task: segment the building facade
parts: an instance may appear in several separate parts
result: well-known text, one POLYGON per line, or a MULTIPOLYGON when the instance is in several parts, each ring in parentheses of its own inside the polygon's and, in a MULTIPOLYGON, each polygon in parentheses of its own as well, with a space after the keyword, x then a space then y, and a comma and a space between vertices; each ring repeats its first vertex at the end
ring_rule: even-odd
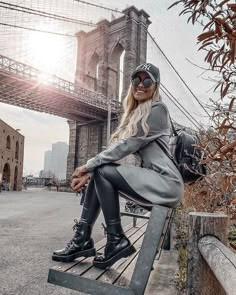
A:
POLYGON ((24 150, 24 136, 4 122, 5 121, 0 120, 0 178, 2 189, 7 190, 14 190, 19 191, 22 187, 23 164, 24 150))

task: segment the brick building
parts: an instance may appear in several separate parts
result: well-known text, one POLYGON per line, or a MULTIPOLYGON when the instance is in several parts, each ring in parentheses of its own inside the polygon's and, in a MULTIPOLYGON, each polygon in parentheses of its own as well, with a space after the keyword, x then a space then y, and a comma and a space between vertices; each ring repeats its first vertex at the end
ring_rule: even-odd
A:
POLYGON ((23 166, 24 144, 24 136, 0 119, 0 181, 2 181, 2 188, 6 190, 21 190, 22 182, 23 166))

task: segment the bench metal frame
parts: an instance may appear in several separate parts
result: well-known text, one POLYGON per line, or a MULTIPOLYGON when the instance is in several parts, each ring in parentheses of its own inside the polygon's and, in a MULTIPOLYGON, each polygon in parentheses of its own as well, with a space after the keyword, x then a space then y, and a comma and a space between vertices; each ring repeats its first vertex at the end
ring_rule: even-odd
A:
POLYGON ((156 256, 160 251, 163 244, 168 227, 169 226, 173 209, 158 205, 154 205, 152 208, 149 220, 142 244, 135 267, 130 283, 129 287, 123 287, 86 278, 72 273, 68 273, 53 269, 49 269, 48 282, 50 283, 82 292, 95 295, 102 295, 106 294, 119 295, 123 294, 126 295, 143 295, 145 291, 151 271, 153 267, 154 260, 156 256))

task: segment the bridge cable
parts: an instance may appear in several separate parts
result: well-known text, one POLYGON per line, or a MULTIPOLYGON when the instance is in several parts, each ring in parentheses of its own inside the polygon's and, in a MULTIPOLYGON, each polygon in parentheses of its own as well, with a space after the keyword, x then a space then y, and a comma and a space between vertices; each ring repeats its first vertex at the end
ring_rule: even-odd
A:
MULTIPOLYGON (((196 128, 200 130, 200 128, 189 118, 186 114, 173 100, 169 95, 170 94, 166 93, 166 92, 161 86, 160 88, 164 93, 175 105, 184 115, 191 123, 192 121, 192 123, 196 128)), ((202 126, 200 125, 199 125, 200 127, 202 126)))
POLYGON ((198 103, 203 109, 207 114, 210 118, 211 116, 200 101, 199 100, 191 90, 189 87, 177 71, 170 61, 158 45, 153 36, 147 31, 148 34, 155 44, 166 59, 175 72, 187 88, 193 96, 198 103))
POLYGON ((53 34, 67 37, 71 37, 76 38, 76 36, 74 35, 59 33, 48 31, 42 30, 31 28, 20 26, 9 24, 4 23, 0 23, 0 25, 12 27, 17 28, 28 30, 40 32, 49 34, 53 34))
MULTIPOLYGON (((200 126, 201 126, 198 122, 186 109, 177 99, 177 98, 172 95, 174 94, 171 94, 169 90, 161 83, 161 86, 165 89, 166 93, 165 91, 166 96, 168 92, 169 95, 168 96, 170 99, 170 95, 174 101, 183 109, 184 109, 184 110, 188 115, 188 116, 192 118, 192 120, 193 120, 200 126)), ((162 91, 164 91, 163 88, 162 91)), ((174 103, 172 100, 171 101, 174 103)), ((175 105, 177 106, 176 103, 175 105)))
POLYGON ((1 8, 9 9, 12 10, 25 13, 36 15, 49 18, 63 21, 70 22, 83 25, 97 27, 97 25, 91 22, 87 22, 82 20, 78 20, 71 18, 66 17, 54 14, 53 14, 38 10, 29 8, 23 6, 11 4, 5 3, 7 2, 0 1, 0 4, 11 6, 9 7, 0 5, 1 8))
POLYGON ((100 8, 110 11, 119 13, 123 14, 125 13, 117 9, 113 9, 102 5, 100 5, 93 3, 85 1, 77 0, 73 0, 79 3, 85 4, 99 8, 100 8))

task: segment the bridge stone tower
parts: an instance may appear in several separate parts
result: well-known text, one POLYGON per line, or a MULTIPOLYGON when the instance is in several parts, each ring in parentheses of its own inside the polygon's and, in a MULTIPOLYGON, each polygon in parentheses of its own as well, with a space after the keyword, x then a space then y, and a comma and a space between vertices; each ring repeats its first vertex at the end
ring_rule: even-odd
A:
MULTIPOLYGON (((106 20, 99 21, 97 28, 89 32, 80 31, 76 34, 78 51, 77 56, 77 63, 75 79, 75 84, 83 87, 103 94, 110 100, 112 99, 119 100, 119 92, 123 83, 121 98, 123 98, 127 92, 130 82, 130 75, 137 65, 146 61, 147 37, 147 31, 150 23, 149 16, 144 10, 138 10, 136 7, 132 6, 122 11, 125 15, 110 22, 106 20), (121 57, 123 54, 123 74, 121 71, 121 57)), ((70 137, 67 171, 67 178, 69 179, 74 170, 77 166, 85 164, 88 159, 99 153, 106 144, 106 139, 107 121, 85 122, 79 122, 79 117, 77 122, 69 121, 70 137)), ((117 118, 113 118, 111 122, 112 131, 117 125, 117 118)))

